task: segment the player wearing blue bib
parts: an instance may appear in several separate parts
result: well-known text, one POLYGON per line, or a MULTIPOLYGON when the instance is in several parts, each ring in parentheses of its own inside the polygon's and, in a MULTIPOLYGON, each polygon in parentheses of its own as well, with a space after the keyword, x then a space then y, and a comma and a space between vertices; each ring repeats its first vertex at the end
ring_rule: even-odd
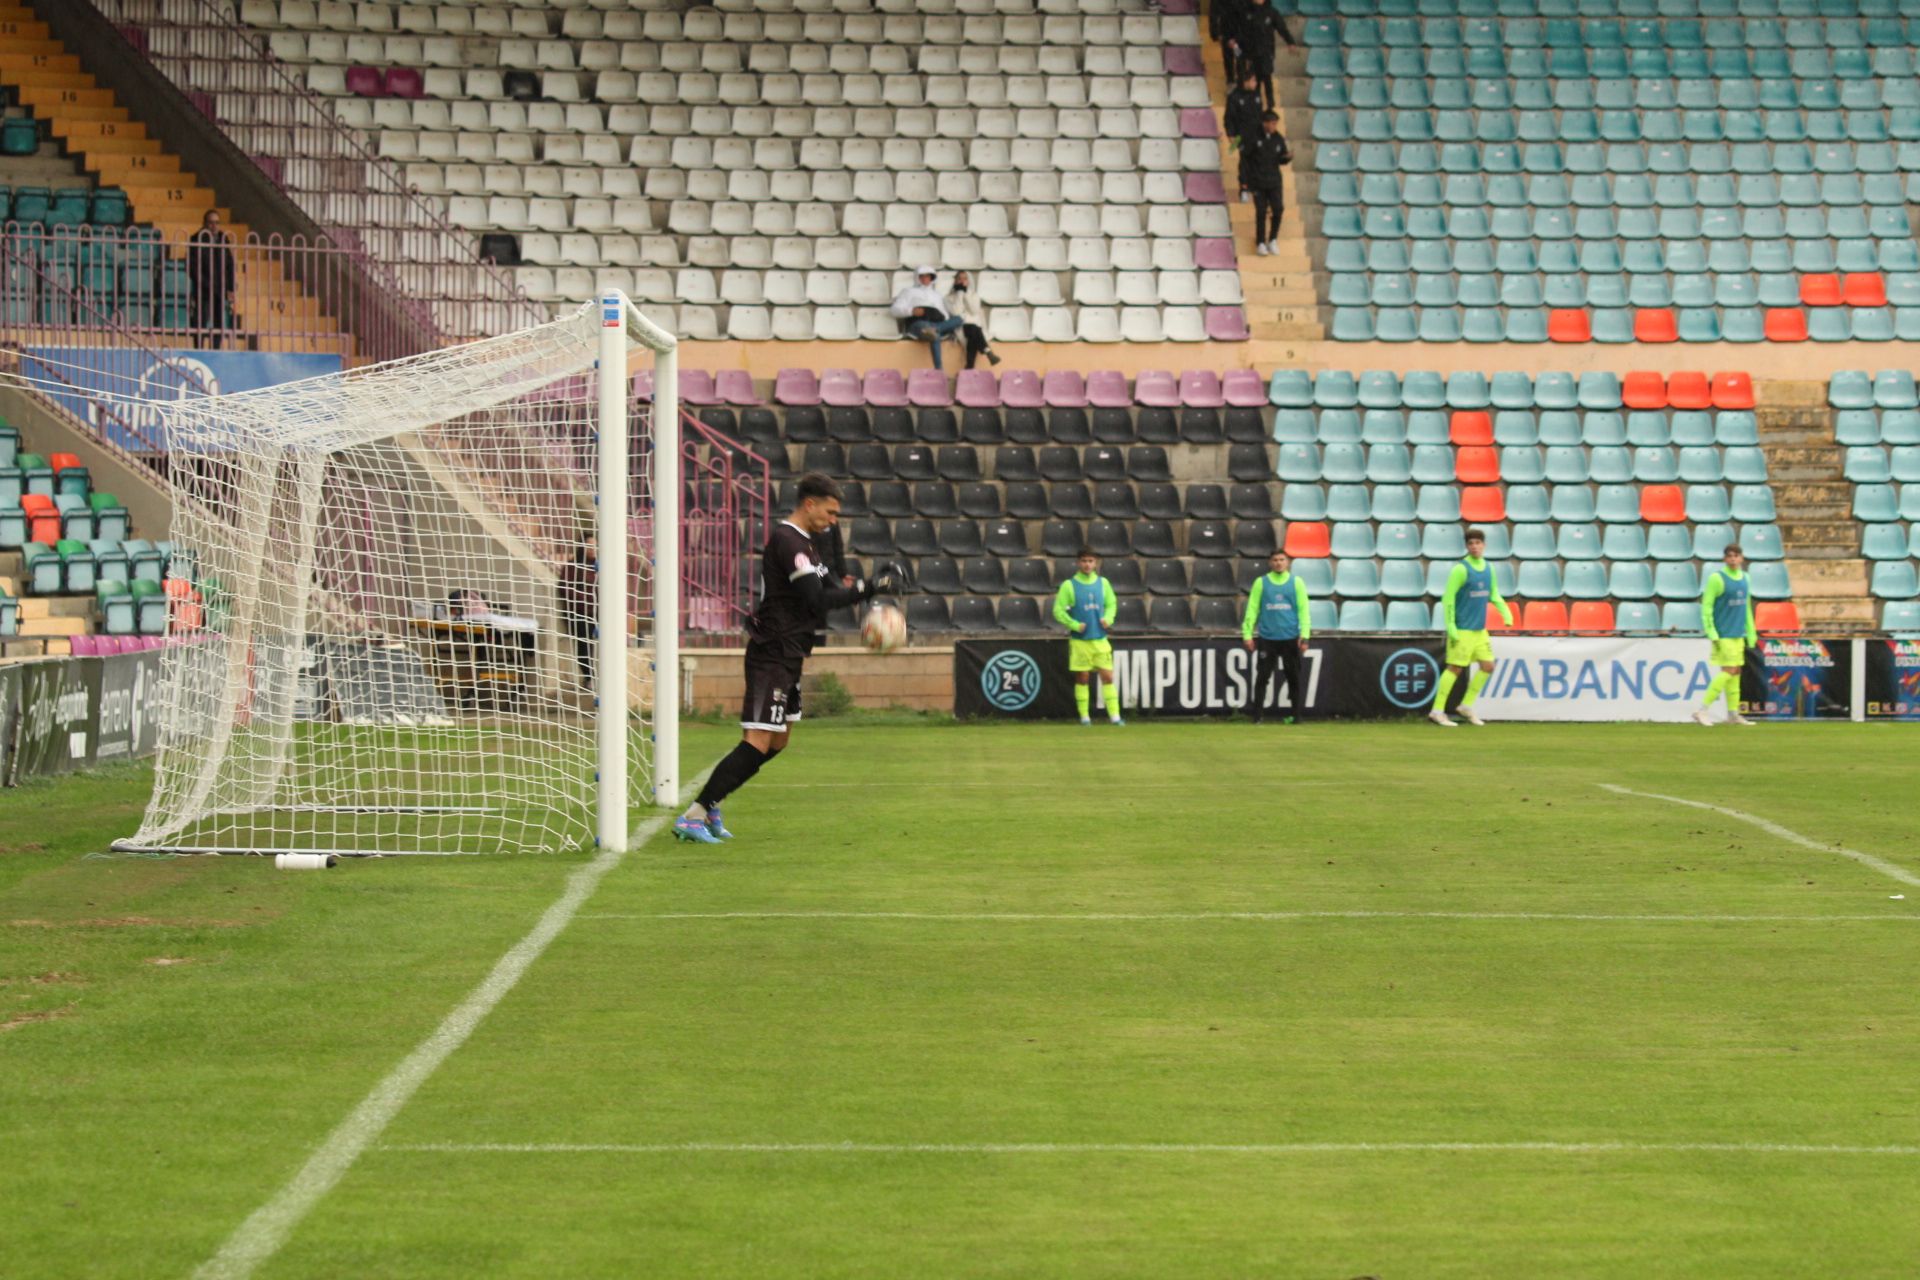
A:
POLYGON ((1704 704, 1692 717, 1697 724, 1711 726, 1710 712, 1715 701, 1724 697, 1727 723, 1747 725, 1754 723, 1739 712, 1740 683, 1747 645, 1757 643, 1749 579, 1744 570, 1745 557, 1739 544, 1730 544, 1724 549, 1724 567, 1708 574, 1701 599, 1702 629, 1711 646, 1710 663, 1719 670, 1708 688, 1704 704))
POLYGON ((1276 663, 1284 671, 1292 720, 1305 714, 1305 688, 1301 679, 1301 660, 1306 651, 1311 631, 1309 598, 1303 581, 1290 573, 1290 557, 1281 549, 1269 557, 1269 572, 1254 581, 1250 590, 1242 627, 1244 646, 1256 655, 1255 681, 1250 706, 1251 720, 1261 722, 1276 663))
POLYGON ((1446 703, 1462 671, 1475 667, 1459 709, 1462 719, 1475 726, 1485 723, 1471 708, 1493 670, 1494 660, 1487 624, 1489 605, 1497 609, 1510 627, 1514 617, 1499 591, 1492 566, 1484 560, 1485 536, 1481 529, 1469 528, 1465 535, 1467 557, 1453 566, 1442 598, 1446 630, 1446 665, 1428 719, 1446 728, 1456 724, 1446 713, 1446 703))
POLYGON ((1113 669, 1113 649, 1108 634, 1117 613, 1117 598, 1111 583, 1099 573, 1100 557, 1089 547, 1081 547, 1076 559, 1076 573, 1059 586, 1052 616, 1069 631, 1069 668, 1075 680, 1075 698, 1081 724, 1088 724, 1093 681, 1104 680, 1104 704, 1111 724, 1123 724, 1113 669))

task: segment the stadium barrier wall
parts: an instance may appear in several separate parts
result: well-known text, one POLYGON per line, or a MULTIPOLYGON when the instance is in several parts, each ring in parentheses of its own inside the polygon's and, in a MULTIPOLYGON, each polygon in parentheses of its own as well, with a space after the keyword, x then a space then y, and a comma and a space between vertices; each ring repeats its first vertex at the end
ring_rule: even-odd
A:
POLYGON ((23 662, 0 666, 0 782, 10 786, 27 777, 64 774, 98 765, 149 756, 157 750, 159 731, 157 708, 161 651, 152 649, 129 654, 23 662))
MULTIPOLYGON (((1496 666, 1478 705, 1491 720, 1684 722, 1698 709, 1713 675, 1702 639, 1509 636, 1496 638, 1496 666)), ((1765 637, 1749 651, 1742 682, 1742 709, 1751 717, 1773 720, 1920 720, 1920 640, 1765 637)), ((1269 692, 1269 711, 1318 718, 1386 719, 1427 713, 1440 675, 1443 646, 1439 635, 1360 636, 1344 634, 1312 639, 1303 663, 1304 708, 1294 708, 1277 688, 1269 692)), ((1226 717, 1247 712, 1254 679, 1253 657, 1236 638, 1218 637, 1115 639, 1115 678, 1128 716, 1226 717)), ((1066 639, 962 640, 954 649, 954 712, 959 718, 1075 719, 1066 639)))

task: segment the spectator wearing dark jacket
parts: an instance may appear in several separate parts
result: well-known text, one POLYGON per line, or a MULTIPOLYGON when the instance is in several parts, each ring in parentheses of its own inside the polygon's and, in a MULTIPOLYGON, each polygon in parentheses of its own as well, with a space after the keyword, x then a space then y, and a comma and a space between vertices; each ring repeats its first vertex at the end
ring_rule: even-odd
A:
POLYGON ((1279 117, 1274 111, 1266 111, 1262 118, 1263 132, 1250 146, 1243 148, 1241 162, 1241 181, 1252 192, 1256 226, 1256 254, 1266 257, 1277 251, 1277 237, 1284 210, 1283 168, 1291 162, 1290 146, 1279 130, 1279 117))
POLYGON ((1237 32, 1247 0, 1213 0, 1209 10, 1209 34, 1220 44, 1226 79, 1229 84, 1238 83, 1241 68, 1232 41, 1237 32))
POLYGON ((592 687, 594 677, 594 662, 597 634, 597 540, 589 535, 577 543, 569 560, 562 567, 558 576, 558 604, 564 631, 572 643, 583 686, 592 687))
POLYGON ((1242 200, 1250 198, 1250 187, 1246 179, 1246 151, 1261 137, 1263 110, 1254 73, 1248 72, 1242 76, 1240 84, 1228 94, 1224 115, 1224 127, 1230 146, 1239 152, 1241 157, 1240 191, 1242 200))
POLYGON ((219 211, 210 209, 204 215, 202 227, 189 239, 186 262, 189 285, 189 320, 197 346, 204 339, 208 347, 220 347, 223 332, 232 327, 232 295, 235 287, 236 271, 231 237, 222 229, 219 211))
POLYGON ((1266 105, 1270 110, 1276 103, 1273 76, 1276 34, 1290 46, 1295 45, 1283 18, 1268 0, 1246 0, 1234 32, 1233 43, 1242 61, 1239 68, 1242 72, 1250 70, 1255 74, 1262 89, 1266 105))

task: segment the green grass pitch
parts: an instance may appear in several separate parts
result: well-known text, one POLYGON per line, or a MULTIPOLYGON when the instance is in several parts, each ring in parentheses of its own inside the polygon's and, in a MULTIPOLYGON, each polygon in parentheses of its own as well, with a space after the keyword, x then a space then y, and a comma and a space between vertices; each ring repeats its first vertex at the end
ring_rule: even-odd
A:
MULTIPOLYGON (((1912 1277, 1920 1262, 1920 889, 1829 848, 1809 849, 1728 816, 1605 791, 1600 782, 1714 803, 1920 873, 1914 818, 1920 739, 1903 726, 1521 726, 1138 724, 1123 729, 849 723, 803 724, 792 749, 726 808, 739 839, 719 851, 653 839, 610 873, 557 940, 256 1273, 264 1277, 1488 1277, 1912 1277)), ((149 774, 130 767, 0 795, 0 1271, 9 1276, 190 1276, 535 924, 585 856, 388 860, 293 876, 256 860, 84 858, 136 824, 149 774)), ((727 750, 729 730, 688 727, 689 775, 727 750)))

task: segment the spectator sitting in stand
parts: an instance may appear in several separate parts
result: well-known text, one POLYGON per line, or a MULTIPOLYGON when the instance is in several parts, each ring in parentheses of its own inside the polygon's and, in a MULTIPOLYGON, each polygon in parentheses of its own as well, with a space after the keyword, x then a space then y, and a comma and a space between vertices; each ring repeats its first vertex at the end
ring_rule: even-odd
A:
POLYGON ((1279 131, 1279 118, 1276 112, 1268 111, 1262 116, 1263 132, 1251 145, 1243 149, 1241 161, 1241 181, 1252 191, 1256 226, 1256 254, 1267 256, 1277 252, 1277 237, 1284 211, 1283 167, 1290 163, 1291 153, 1286 139, 1279 131))
POLYGON ((974 369, 978 357, 984 354, 992 366, 1001 364, 1001 357, 992 350, 985 332, 985 314, 971 288, 970 274, 963 270, 955 272, 951 290, 945 300, 946 311, 962 322, 961 334, 965 345, 965 368, 974 369))
POLYGON ((937 272, 932 266, 921 266, 916 272, 916 282, 904 288, 894 298, 890 309, 893 316, 901 322, 903 335, 915 341, 924 341, 930 344, 932 365, 937 370, 943 369, 942 346, 946 338, 958 334, 964 323, 960 318, 947 316, 945 299, 933 285, 937 272))
POLYGON ((1247 151, 1261 135, 1263 110, 1254 72, 1248 71, 1241 76, 1239 85, 1228 95, 1223 120, 1229 146, 1240 153, 1240 197, 1242 201, 1250 200, 1250 187, 1247 181, 1247 151))

